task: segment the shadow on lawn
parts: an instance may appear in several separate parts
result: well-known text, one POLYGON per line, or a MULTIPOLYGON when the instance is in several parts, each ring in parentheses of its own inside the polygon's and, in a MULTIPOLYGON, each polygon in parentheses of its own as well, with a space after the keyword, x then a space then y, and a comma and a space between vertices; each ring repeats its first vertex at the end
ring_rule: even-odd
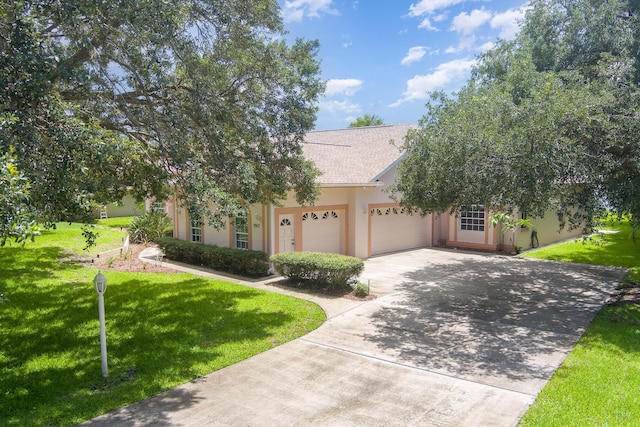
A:
POLYGON ((624 275, 624 270, 604 267, 541 261, 499 256, 469 257, 455 257, 441 264, 427 260, 424 267, 406 274, 406 281, 398 288, 404 292, 399 300, 382 308, 371 317, 376 331, 365 337, 380 348, 396 352, 401 360, 422 368, 463 377, 482 377, 492 381, 499 377, 516 381, 549 378, 559 363, 557 355, 573 346, 595 316, 624 275))
POLYGON ((47 276, 52 277, 58 272, 62 270, 71 270, 77 268, 80 264, 74 261, 60 262, 68 254, 62 247, 54 246, 37 248, 5 247, 0 251, 0 265, 1 279, 16 279, 32 281, 41 279, 47 276))
MULTIPOLYGON (((111 273, 105 298, 109 363, 109 380, 102 382, 100 370, 99 329, 97 317, 97 296, 90 283, 69 286, 62 292, 54 286, 40 287, 37 294, 38 304, 26 308, 12 302, 3 313, 3 320, 17 328, 1 337, 0 387, 5 393, 0 403, 0 412, 18 420, 17 425, 55 422, 68 416, 81 414, 87 419, 138 400, 140 395, 158 393, 171 386, 193 379, 278 344, 277 330, 293 319, 285 310, 261 301, 265 293, 253 289, 224 284, 216 284, 204 279, 139 274, 139 279, 131 279, 132 274, 111 273), (61 415, 53 415, 49 412, 53 406, 61 415), (33 317, 32 326, 24 320, 33 317), (233 355, 228 356, 230 345, 233 355)), ((193 396, 169 397, 178 405, 189 405, 196 400, 193 396)), ((157 410, 172 410, 170 405, 157 410)))

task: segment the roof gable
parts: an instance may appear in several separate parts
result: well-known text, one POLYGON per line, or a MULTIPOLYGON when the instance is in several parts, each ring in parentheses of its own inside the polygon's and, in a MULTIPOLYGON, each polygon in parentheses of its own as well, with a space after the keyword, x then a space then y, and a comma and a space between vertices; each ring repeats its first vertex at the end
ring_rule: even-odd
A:
POLYGON ((302 146, 305 158, 314 162, 316 166, 322 173, 318 180, 321 185, 358 185, 371 183, 400 159, 403 153, 398 149, 403 143, 407 132, 416 126, 408 124, 401 125, 389 125, 349 128, 346 129, 310 132, 305 135, 305 140, 302 146))

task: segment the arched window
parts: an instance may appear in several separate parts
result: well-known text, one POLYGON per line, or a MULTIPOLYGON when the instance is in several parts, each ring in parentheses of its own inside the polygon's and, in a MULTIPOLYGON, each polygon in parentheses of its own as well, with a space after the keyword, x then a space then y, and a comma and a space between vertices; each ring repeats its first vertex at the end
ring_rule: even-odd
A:
POLYGON ((289 226, 291 225, 291 221, 287 218, 281 219, 280 226, 289 226))

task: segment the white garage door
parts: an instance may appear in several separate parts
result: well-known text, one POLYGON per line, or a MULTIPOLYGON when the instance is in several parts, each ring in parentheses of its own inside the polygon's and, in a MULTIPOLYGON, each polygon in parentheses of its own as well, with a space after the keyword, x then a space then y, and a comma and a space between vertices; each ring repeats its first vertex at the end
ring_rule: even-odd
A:
POLYGON ((303 251, 309 251, 329 253, 344 253, 344 210, 328 210, 326 211, 311 211, 303 213, 302 218, 303 251))
POLYGON ((416 213, 412 215, 405 213, 405 210, 400 208, 374 208, 370 210, 371 230, 371 255, 374 255, 397 251, 422 247, 431 246, 431 227, 430 216, 423 217, 416 213))

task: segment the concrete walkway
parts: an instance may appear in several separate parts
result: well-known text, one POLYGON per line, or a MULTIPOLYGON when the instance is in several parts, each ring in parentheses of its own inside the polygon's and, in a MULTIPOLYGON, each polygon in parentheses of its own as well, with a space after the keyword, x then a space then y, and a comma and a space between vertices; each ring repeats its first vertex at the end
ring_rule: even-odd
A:
MULTIPOLYGON (((314 301, 327 310, 329 318, 320 328, 298 339, 164 393, 85 423, 90 426, 303 426, 405 426, 410 425, 441 426, 514 426, 581 335, 626 271, 619 269, 440 250, 421 249, 366 260, 362 281, 369 281, 377 299, 365 303, 344 299, 313 297, 314 301)), ((271 281, 241 284, 291 294, 296 294, 278 287, 271 281)))

